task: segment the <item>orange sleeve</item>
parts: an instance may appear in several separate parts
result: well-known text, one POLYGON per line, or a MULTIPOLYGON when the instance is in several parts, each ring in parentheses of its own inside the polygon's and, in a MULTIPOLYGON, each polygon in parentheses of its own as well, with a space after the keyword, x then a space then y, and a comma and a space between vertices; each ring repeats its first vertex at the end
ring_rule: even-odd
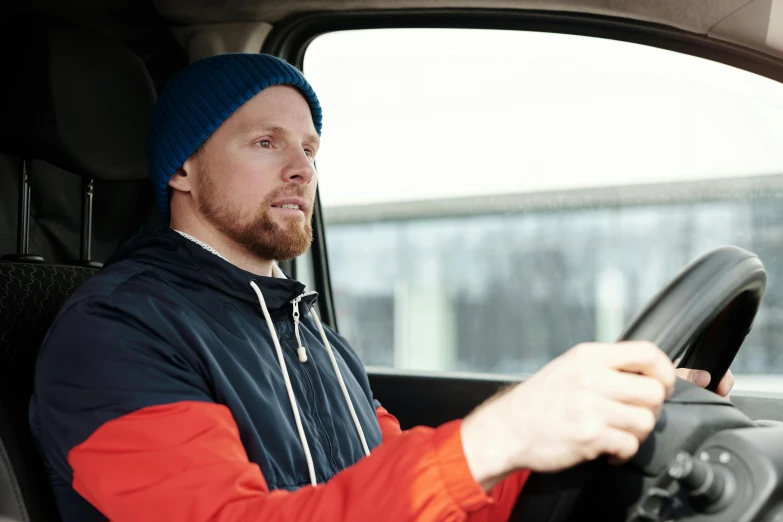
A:
MULTIPOLYGON (((493 488, 489 495, 490 499, 486 506, 473 513, 466 519, 470 522, 506 522, 529 475, 529 471, 523 470, 511 474, 493 488)), ((376 413, 383 437, 383 442, 385 443, 403 433, 398 420, 383 407, 377 407, 376 413)))
POLYGON ((400 424, 396 417, 388 412, 384 407, 381 406, 376 409, 376 414, 382 435, 382 441, 386 442, 394 438, 403 433, 401 429, 400 424))
POLYGON ((419 427, 391 436, 367 457, 336 475, 326 484, 305 487, 293 492, 278 490, 270 492, 258 466, 249 462, 230 411, 224 406, 206 402, 184 401, 171 404, 149 407, 107 422, 68 454, 68 461, 73 471, 73 488, 113 522, 189 522, 210 521, 214 522, 316 520, 320 522, 357 521, 398 522, 418 520, 459 522, 501 520, 482 513, 496 513, 502 502, 485 493, 472 477, 462 450, 459 421, 453 421, 435 429, 419 427))

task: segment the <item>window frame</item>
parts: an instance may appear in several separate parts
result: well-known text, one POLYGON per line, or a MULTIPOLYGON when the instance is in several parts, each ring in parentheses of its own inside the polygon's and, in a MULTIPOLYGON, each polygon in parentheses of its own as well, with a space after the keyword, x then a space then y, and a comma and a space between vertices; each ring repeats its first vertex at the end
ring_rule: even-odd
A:
MULTIPOLYGON (((710 60, 763 76, 783 83, 783 60, 745 47, 662 25, 614 17, 564 12, 553 12, 528 10, 469 9, 400 9, 396 10, 315 12, 294 16, 276 24, 263 43, 262 52, 275 55, 302 69, 307 48, 319 36, 336 31, 396 28, 446 29, 451 28, 474 29, 494 29, 565 34, 594 37, 650 46, 710 60)), ((325 237, 325 228, 319 194, 317 192, 313 217, 312 271, 323 321, 338 332, 325 237)), ((296 273, 296 260, 289 265, 294 278, 296 273)))

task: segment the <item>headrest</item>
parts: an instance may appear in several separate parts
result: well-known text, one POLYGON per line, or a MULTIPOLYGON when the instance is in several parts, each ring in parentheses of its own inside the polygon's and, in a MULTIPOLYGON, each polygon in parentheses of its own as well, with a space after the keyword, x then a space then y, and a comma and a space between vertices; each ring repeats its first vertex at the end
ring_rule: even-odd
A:
POLYGON ((142 60, 123 45, 87 29, 56 19, 40 16, 4 20, 0 32, 0 54, 4 70, 0 82, 0 152, 32 159, 39 159, 76 174, 108 181, 124 181, 142 179, 147 176, 146 138, 149 119, 156 95, 154 85, 142 60))

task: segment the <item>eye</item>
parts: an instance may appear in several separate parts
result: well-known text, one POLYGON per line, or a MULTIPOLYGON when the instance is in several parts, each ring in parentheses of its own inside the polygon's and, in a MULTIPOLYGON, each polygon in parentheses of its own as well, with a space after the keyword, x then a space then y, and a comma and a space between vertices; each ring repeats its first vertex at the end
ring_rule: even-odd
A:
POLYGON ((314 153, 312 149, 306 148, 304 150, 306 155, 311 158, 314 156, 314 153))
POLYGON ((265 139, 264 140, 260 140, 258 143, 259 146, 263 148, 271 148, 272 145, 271 140, 265 139))

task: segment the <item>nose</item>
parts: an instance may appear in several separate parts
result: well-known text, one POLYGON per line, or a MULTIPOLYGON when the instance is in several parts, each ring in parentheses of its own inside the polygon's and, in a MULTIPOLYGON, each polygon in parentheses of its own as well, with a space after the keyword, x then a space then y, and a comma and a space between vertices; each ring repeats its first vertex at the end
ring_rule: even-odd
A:
POLYGON ((300 146, 292 151, 292 153, 288 155, 286 167, 283 170, 283 177, 286 182, 301 184, 307 184, 315 177, 315 168, 310 158, 300 146))

